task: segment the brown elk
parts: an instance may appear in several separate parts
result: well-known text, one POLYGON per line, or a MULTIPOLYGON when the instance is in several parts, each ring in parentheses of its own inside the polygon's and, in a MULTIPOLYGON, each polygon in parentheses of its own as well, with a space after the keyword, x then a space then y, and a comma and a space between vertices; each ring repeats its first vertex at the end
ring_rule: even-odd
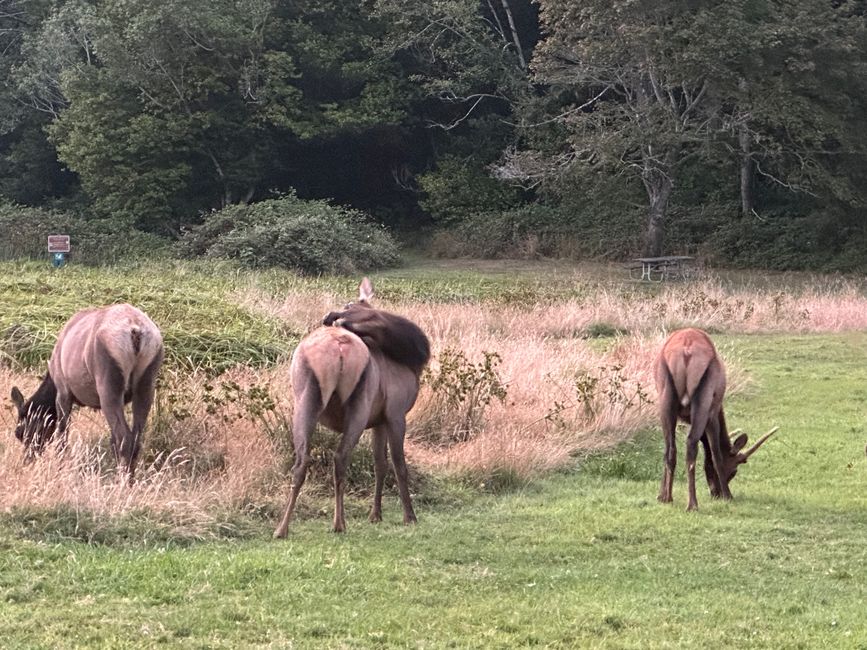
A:
POLYGON ((101 410, 111 429, 111 446, 118 463, 122 462, 132 482, 141 443, 141 436, 153 401, 156 378, 164 356, 161 332, 146 314, 126 303, 100 308, 87 309, 77 312, 62 328, 49 360, 48 371, 33 396, 27 401, 17 387, 12 387, 11 396, 19 414, 15 435, 25 445, 28 460, 41 453, 58 428, 61 448, 66 445, 68 425, 73 405, 85 406, 101 410), (132 401, 133 427, 129 427, 124 414, 124 405, 132 401))
POLYGON ((421 329, 405 318, 373 308, 369 302, 373 295, 373 286, 365 277, 360 285, 358 302, 348 304, 343 311, 328 313, 321 326, 303 339, 294 353, 290 369, 294 394, 293 439, 295 459, 289 500, 281 520, 274 532, 276 538, 284 538, 311 460, 308 450, 309 439, 317 422, 343 434, 334 455, 335 508, 333 530, 340 533, 345 530, 344 504, 345 475, 350 455, 364 430, 371 427, 375 477, 374 502, 369 518, 371 522, 381 521, 381 503, 384 478, 388 469, 387 448, 390 449, 406 524, 416 522, 408 486, 408 474, 404 453, 406 414, 414 404, 418 393, 420 375, 430 356, 429 342, 421 329))
POLYGON ((704 468, 711 495, 715 498, 732 499, 729 483, 734 477, 740 464, 744 463, 777 429, 772 430, 757 441, 749 450, 742 452, 747 443, 747 434, 742 434, 731 441, 726 425, 722 404, 726 386, 725 369, 709 336, 700 329, 688 328, 673 332, 665 342, 656 362, 655 377, 659 400, 660 417, 665 438, 665 465, 658 501, 672 502, 672 485, 676 462, 675 429, 678 418, 690 424, 686 445, 686 455, 689 497, 687 510, 694 510, 698 507, 695 488, 695 465, 699 440, 705 448, 704 468))

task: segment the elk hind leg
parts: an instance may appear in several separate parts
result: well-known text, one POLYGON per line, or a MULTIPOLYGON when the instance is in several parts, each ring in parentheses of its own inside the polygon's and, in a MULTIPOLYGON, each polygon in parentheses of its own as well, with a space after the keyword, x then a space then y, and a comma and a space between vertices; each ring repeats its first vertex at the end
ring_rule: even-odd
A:
POLYGON ((396 479, 404 513, 404 523, 409 524, 417 522, 413 507, 408 485, 408 470, 405 458, 404 447, 404 441, 406 426, 405 414, 401 413, 390 418, 388 422, 389 445, 396 479))
POLYGON ((378 426, 373 429, 372 436, 372 446, 374 459, 375 487, 373 503, 369 517, 369 521, 375 523, 382 521, 382 493, 385 476, 388 470, 387 449, 387 429, 382 426, 378 426))
POLYGON ((161 350, 138 379, 132 392, 132 414, 133 418, 132 435, 133 450, 130 462, 130 476, 133 477, 141 447, 143 433, 154 399, 157 375, 163 359, 163 354, 161 350))
POLYGON ((661 418, 665 445, 664 458, 664 468, 658 501, 665 503, 672 502, 673 479, 676 466, 676 442, 675 437, 677 417, 677 406, 670 388, 666 388, 660 399, 661 407, 661 418))
POLYGON ((274 538, 285 538, 288 531, 288 526, 293 514, 298 496, 305 481, 309 465, 311 461, 308 447, 310 437, 323 408, 319 387, 315 379, 311 379, 302 390, 296 394, 295 409, 293 417, 293 444, 295 456, 292 472, 292 482, 289 499, 281 519, 273 534, 274 538))
POLYGON ((343 533, 346 529, 344 506, 345 479, 352 452, 356 446, 366 426, 369 412, 370 399, 362 395, 352 395, 345 408, 344 413, 344 425, 343 434, 334 456, 334 472, 335 510, 333 524, 333 532, 343 533))
POLYGON ((687 510, 694 510, 698 508, 695 483, 695 468, 699 442, 704 434, 708 424, 710 404, 712 396, 708 390, 699 390, 697 394, 693 396, 690 417, 691 424, 686 446, 686 455, 689 497, 687 510))

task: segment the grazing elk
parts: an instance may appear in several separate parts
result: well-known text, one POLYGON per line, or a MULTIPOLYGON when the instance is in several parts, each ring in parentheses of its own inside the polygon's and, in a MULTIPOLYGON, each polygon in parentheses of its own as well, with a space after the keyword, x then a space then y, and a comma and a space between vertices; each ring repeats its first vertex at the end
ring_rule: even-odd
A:
POLYGON ((658 501, 672 502, 672 485, 676 462, 675 429, 678 418, 691 425, 686 443, 686 455, 689 495, 688 510, 694 510, 698 507, 695 488, 695 467, 698 443, 702 443, 705 455, 704 468, 711 495, 715 498, 732 499, 729 483, 736 473, 739 465, 743 463, 773 434, 776 428, 763 436, 746 452, 741 451, 747 443, 747 434, 741 434, 734 440, 730 440, 726 425, 722 404, 726 386, 725 370, 712 342, 706 333, 698 329, 690 328, 673 332, 665 342, 656 362, 655 377, 659 400, 660 417, 665 438, 665 466, 658 501))
POLYGON ((334 455, 335 508, 333 530, 340 533, 345 530, 344 505, 345 475, 351 453, 365 428, 373 427, 372 444, 375 466, 375 488, 373 505, 369 518, 371 522, 380 522, 383 483, 388 467, 386 451, 390 449, 406 524, 416 522, 408 486, 408 474, 404 454, 406 414, 414 404, 418 393, 420 375, 430 356, 429 342, 421 329, 405 318, 372 308, 369 302, 374 293, 370 280, 363 278, 358 302, 348 304, 343 311, 328 313, 321 326, 303 339, 294 353, 290 369, 295 400, 293 423, 293 439, 295 458, 290 497, 283 516, 274 533, 275 538, 285 537, 311 459, 308 453, 309 438, 317 422, 343 434, 334 455))
POLYGON ((17 386, 12 388, 11 396, 19 414, 15 435, 25 445, 28 460, 40 454, 59 428, 60 446, 66 445, 68 424, 73 404, 101 410, 111 429, 111 446, 118 463, 122 462, 132 483, 141 441, 141 437, 154 396, 156 378, 164 356, 162 337, 159 329, 145 313, 125 303, 101 308, 85 309, 75 314, 61 330, 49 361, 48 370, 35 394, 26 401, 17 386), (132 401, 133 425, 131 430, 124 415, 124 405, 132 401))

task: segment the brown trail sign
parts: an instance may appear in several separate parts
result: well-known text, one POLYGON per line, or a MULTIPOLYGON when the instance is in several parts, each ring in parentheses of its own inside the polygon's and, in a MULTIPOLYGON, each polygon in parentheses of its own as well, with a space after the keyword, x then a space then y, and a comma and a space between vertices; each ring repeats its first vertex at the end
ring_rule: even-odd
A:
POLYGON ((49 235, 47 239, 48 243, 48 253, 70 253, 70 235, 49 235))

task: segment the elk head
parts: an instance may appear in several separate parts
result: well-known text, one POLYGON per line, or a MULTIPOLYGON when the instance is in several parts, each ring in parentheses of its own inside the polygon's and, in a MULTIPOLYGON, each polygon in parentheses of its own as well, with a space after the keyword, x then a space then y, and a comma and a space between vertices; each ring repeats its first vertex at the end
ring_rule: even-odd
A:
MULTIPOLYGON (((15 432, 15 437, 25 445, 27 460, 32 459, 34 455, 41 453, 54 434, 57 424, 57 416, 54 394, 46 385, 46 379, 31 399, 26 400, 21 392, 16 386, 11 389, 11 398, 17 413, 17 422, 15 432)), ((53 381, 49 387, 53 388, 53 381)))
MULTIPOLYGON (((774 427, 756 441, 748 450, 742 451, 747 444, 748 438, 747 433, 741 433, 731 440, 725 432, 721 432, 721 445, 724 455, 724 464, 723 473, 727 484, 736 476, 739 465, 746 463, 751 455, 757 451, 779 428, 774 427), (728 438, 729 445, 725 445, 728 438)), ((703 438, 706 459, 705 472, 711 495, 717 497, 721 495, 716 473, 713 468, 712 462, 708 462, 710 454, 707 445, 707 439, 703 438)), ((736 430, 733 434, 738 433, 736 430)))
POLYGON ((323 324, 327 326, 335 324, 341 325, 340 320, 345 317, 350 313, 364 310, 373 309, 370 302, 374 295, 374 290, 371 281, 365 276, 359 286, 359 297, 357 301, 345 304, 342 312, 331 312, 324 317, 323 324))

